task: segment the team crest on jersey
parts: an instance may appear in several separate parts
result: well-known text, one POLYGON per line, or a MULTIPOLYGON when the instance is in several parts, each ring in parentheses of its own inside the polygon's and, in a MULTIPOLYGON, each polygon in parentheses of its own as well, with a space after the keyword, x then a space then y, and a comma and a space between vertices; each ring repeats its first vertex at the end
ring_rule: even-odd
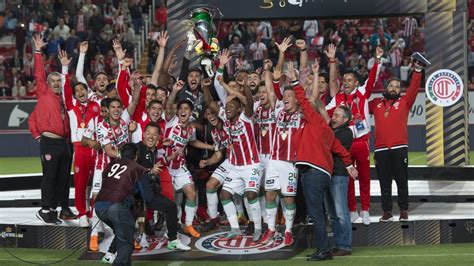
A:
POLYGON ((97 106, 93 106, 93 112, 97 113, 99 111, 97 106))
POLYGON ((52 157, 52 155, 50 154, 46 154, 44 157, 46 161, 50 161, 52 157))
MULTIPOLYGON (((147 248, 143 248, 140 250, 134 250, 133 255, 134 256, 146 256, 151 255, 162 254, 172 252, 174 251, 172 250, 167 249, 168 241, 168 239, 164 237, 152 237, 148 239, 149 247, 147 248)), ((186 235, 178 234, 177 236, 182 243, 186 245, 188 245, 191 243, 191 239, 187 236, 186 235)))
POLYGON ((204 237, 200 238, 195 244, 198 249, 205 252, 213 253, 218 254, 235 255, 239 255, 258 254, 277 250, 282 248, 285 246, 283 237, 280 235, 276 235, 273 241, 266 244, 251 245, 252 241, 252 236, 244 236, 240 239, 224 240, 221 239, 228 233, 226 232, 220 232, 204 237))

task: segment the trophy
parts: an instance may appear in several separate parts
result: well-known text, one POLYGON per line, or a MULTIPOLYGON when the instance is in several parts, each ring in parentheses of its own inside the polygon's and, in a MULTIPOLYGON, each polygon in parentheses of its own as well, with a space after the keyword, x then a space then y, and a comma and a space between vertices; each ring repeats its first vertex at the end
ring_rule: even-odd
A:
POLYGON ((188 42, 187 43, 187 50, 190 51, 194 48, 195 51, 200 58, 199 60, 202 68, 209 78, 214 76, 214 72, 212 68, 213 64, 213 61, 219 50, 219 44, 217 38, 214 37, 215 28, 212 22, 218 11, 221 16, 223 16, 218 9, 208 6, 196 6, 191 9, 189 13, 190 19, 190 29, 187 35, 188 42))

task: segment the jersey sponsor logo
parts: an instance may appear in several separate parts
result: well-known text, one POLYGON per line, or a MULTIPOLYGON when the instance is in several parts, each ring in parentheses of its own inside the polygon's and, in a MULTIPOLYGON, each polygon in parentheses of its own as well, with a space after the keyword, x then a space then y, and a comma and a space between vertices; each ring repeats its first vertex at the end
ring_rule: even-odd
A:
POLYGON ((205 252, 218 254, 233 255, 239 255, 258 254, 273 251, 280 249, 284 247, 284 238, 280 235, 276 235, 274 240, 270 241, 266 244, 258 244, 254 246, 251 245, 252 241, 252 236, 244 236, 240 239, 224 240, 221 239, 228 233, 226 232, 220 232, 208 236, 200 238, 195 244, 198 249, 205 252))
POLYGON ((171 137, 172 140, 181 144, 184 145, 186 144, 186 140, 188 140, 175 134, 172 134, 171 137))
POLYGON ((439 106, 446 107, 454 105, 463 95, 463 84, 462 80, 458 74, 451 70, 446 69, 442 69, 436 71, 429 76, 426 83, 426 94, 429 100, 434 104, 439 106))

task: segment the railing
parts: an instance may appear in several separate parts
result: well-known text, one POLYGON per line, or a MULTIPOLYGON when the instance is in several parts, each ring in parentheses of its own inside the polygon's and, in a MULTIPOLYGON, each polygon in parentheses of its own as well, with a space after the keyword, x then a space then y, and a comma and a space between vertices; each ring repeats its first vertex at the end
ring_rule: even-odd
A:
POLYGON ((134 68, 137 69, 141 61, 144 50, 145 52, 147 42, 147 38, 150 27, 151 21, 154 20, 153 12, 155 3, 152 1, 153 3, 152 8, 148 10, 148 14, 144 15, 143 14, 144 20, 144 26, 142 27, 139 35, 135 42, 134 57, 134 68))

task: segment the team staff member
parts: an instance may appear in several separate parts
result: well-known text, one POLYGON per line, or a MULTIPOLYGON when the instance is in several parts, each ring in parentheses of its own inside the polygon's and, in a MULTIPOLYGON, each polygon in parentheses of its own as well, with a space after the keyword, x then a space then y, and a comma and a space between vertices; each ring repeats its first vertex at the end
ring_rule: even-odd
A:
POLYGON ((68 59, 65 51, 60 51, 59 57, 62 65, 63 74, 65 78, 62 94, 66 109, 69 116, 71 135, 71 141, 74 146, 74 174, 75 196, 75 206, 78 211, 79 223, 80 227, 89 227, 89 223, 88 216, 89 212, 86 208, 86 191, 89 180, 93 173, 95 156, 95 152, 92 148, 86 147, 81 145, 81 141, 88 124, 92 119, 100 114, 100 107, 98 103, 87 99, 88 90, 87 85, 79 82, 72 89, 68 70, 68 66, 72 59, 68 59))
MULTIPOLYGON (((353 159, 354 159, 359 176, 361 211, 360 215, 364 225, 370 225, 370 219, 369 211, 370 205, 370 175, 369 146, 368 141, 370 134, 370 128, 368 104, 368 99, 370 98, 372 90, 376 80, 378 65, 383 54, 383 49, 377 46, 376 55, 376 59, 375 63, 369 74, 367 81, 363 86, 359 86, 358 76, 357 72, 351 71, 346 71, 343 76, 343 87, 340 92, 336 95, 326 107, 331 116, 335 107, 342 105, 350 107, 353 118, 349 125, 354 135, 354 140, 350 152, 353 159)), ((357 211, 357 206, 355 198, 355 189, 354 180, 349 180, 348 199, 348 203, 351 214, 351 221, 354 222, 360 217, 357 211)))
POLYGON ((71 161, 71 150, 67 139, 69 136, 69 120, 61 98, 61 75, 55 71, 51 73, 46 77, 41 49, 46 45, 40 35, 35 35, 33 38, 35 49, 35 77, 37 85, 37 96, 38 100, 36 110, 35 121, 32 121, 39 135, 35 136, 40 142, 40 151, 42 164, 43 174, 41 189, 42 208, 36 213, 38 218, 48 224, 60 224, 56 208, 61 204, 61 211, 59 218, 64 219, 72 219, 76 217, 69 208, 69 184, 71 161))
MULTIPOLYGON (((120 158, 111 162, 103 172, 103 177, 102 186, 97 196, 95 204, 95 210, 99 218, 112 228, 115 236, 113 242, 116 246, 117 254, 113 264, 120 265, 131 265, 131 255, 133 251, 133 242, 135 219, 131 211, 133 204, 133 190, 141 178, 146 179, 144 184, 148 183, 148 176, 144 174, 149 171, 134 161, 137 159, 137 148, 135 144, 129 143, 124 145, 120 151, 120 158)), ((151 196, 140 191, 141 196, 146 200, 151 196)))
POLYGON ((369 112, 374 115, 375 123, 375 159, 376 169, 381 189, 383 215, 379 221, 393 221, 392 210, 392 200, 391 195, 392 177, 397 184, 398 194, 398 203, 400 211, 400 215, 399 220, 408 220, 408 183, 407 168, 408 164, 407 149, 408 145, 407 130, 407 121, 409 112, 415 101, 422 76, 422 67, 419 63, 415 61, 415 69, 408 89, 406 95, 400 95, 400 80, 397 78, 390 79, 383 95, 384 97, 372 100, 369 104, 369 112))
POLYGON ((154 169, 155 174, 150 175, 152 182, 155 186, 153 200, 146 202, 147 207, 157 210, 166 214, 166 220, 168 235, 168 249, 173 249, 190 250, 190 248, 179 241, 177 237, 178 224, 177 215, 177 207, 175 202, 164 196, 160 192, 160 180, 161 170, 164 165, 164 161, 170 161, 174 160, 180 151, 174 152, 172 155, 165 158, 158 153, 157 145, 160 134, 160 127, 157 123, 151 122, 145 128, 143 141, 137 144, 138 150, 138 157, 137 162, 141 165, 149 169, 154 169))
POLYGON ((308 258, 309 261, 318 261, 327 260, 332 258, 329 248, 329 242, 327 237, 325 217, 323 210, 323 199, 329 188, 330 180, 333 170, 333 162, 331 153, 337 154, 342 160, 348 171, 351 176, 357 176, 357 170, 351 165, 352 161, 349 153, 334 136, 333 132, 319 113, 315 112, 312 106, 306 98, 304 90, 300 85, 292 65, 290 62, 289 69, 290 75, 297 99, 300 104, 305 121, 295 137, 295 143, 297 146, 297 156, 295 162, 300 174, 302 187, 305 196, 308 213, 313 223, 313 237, 317 251, 308 258))

